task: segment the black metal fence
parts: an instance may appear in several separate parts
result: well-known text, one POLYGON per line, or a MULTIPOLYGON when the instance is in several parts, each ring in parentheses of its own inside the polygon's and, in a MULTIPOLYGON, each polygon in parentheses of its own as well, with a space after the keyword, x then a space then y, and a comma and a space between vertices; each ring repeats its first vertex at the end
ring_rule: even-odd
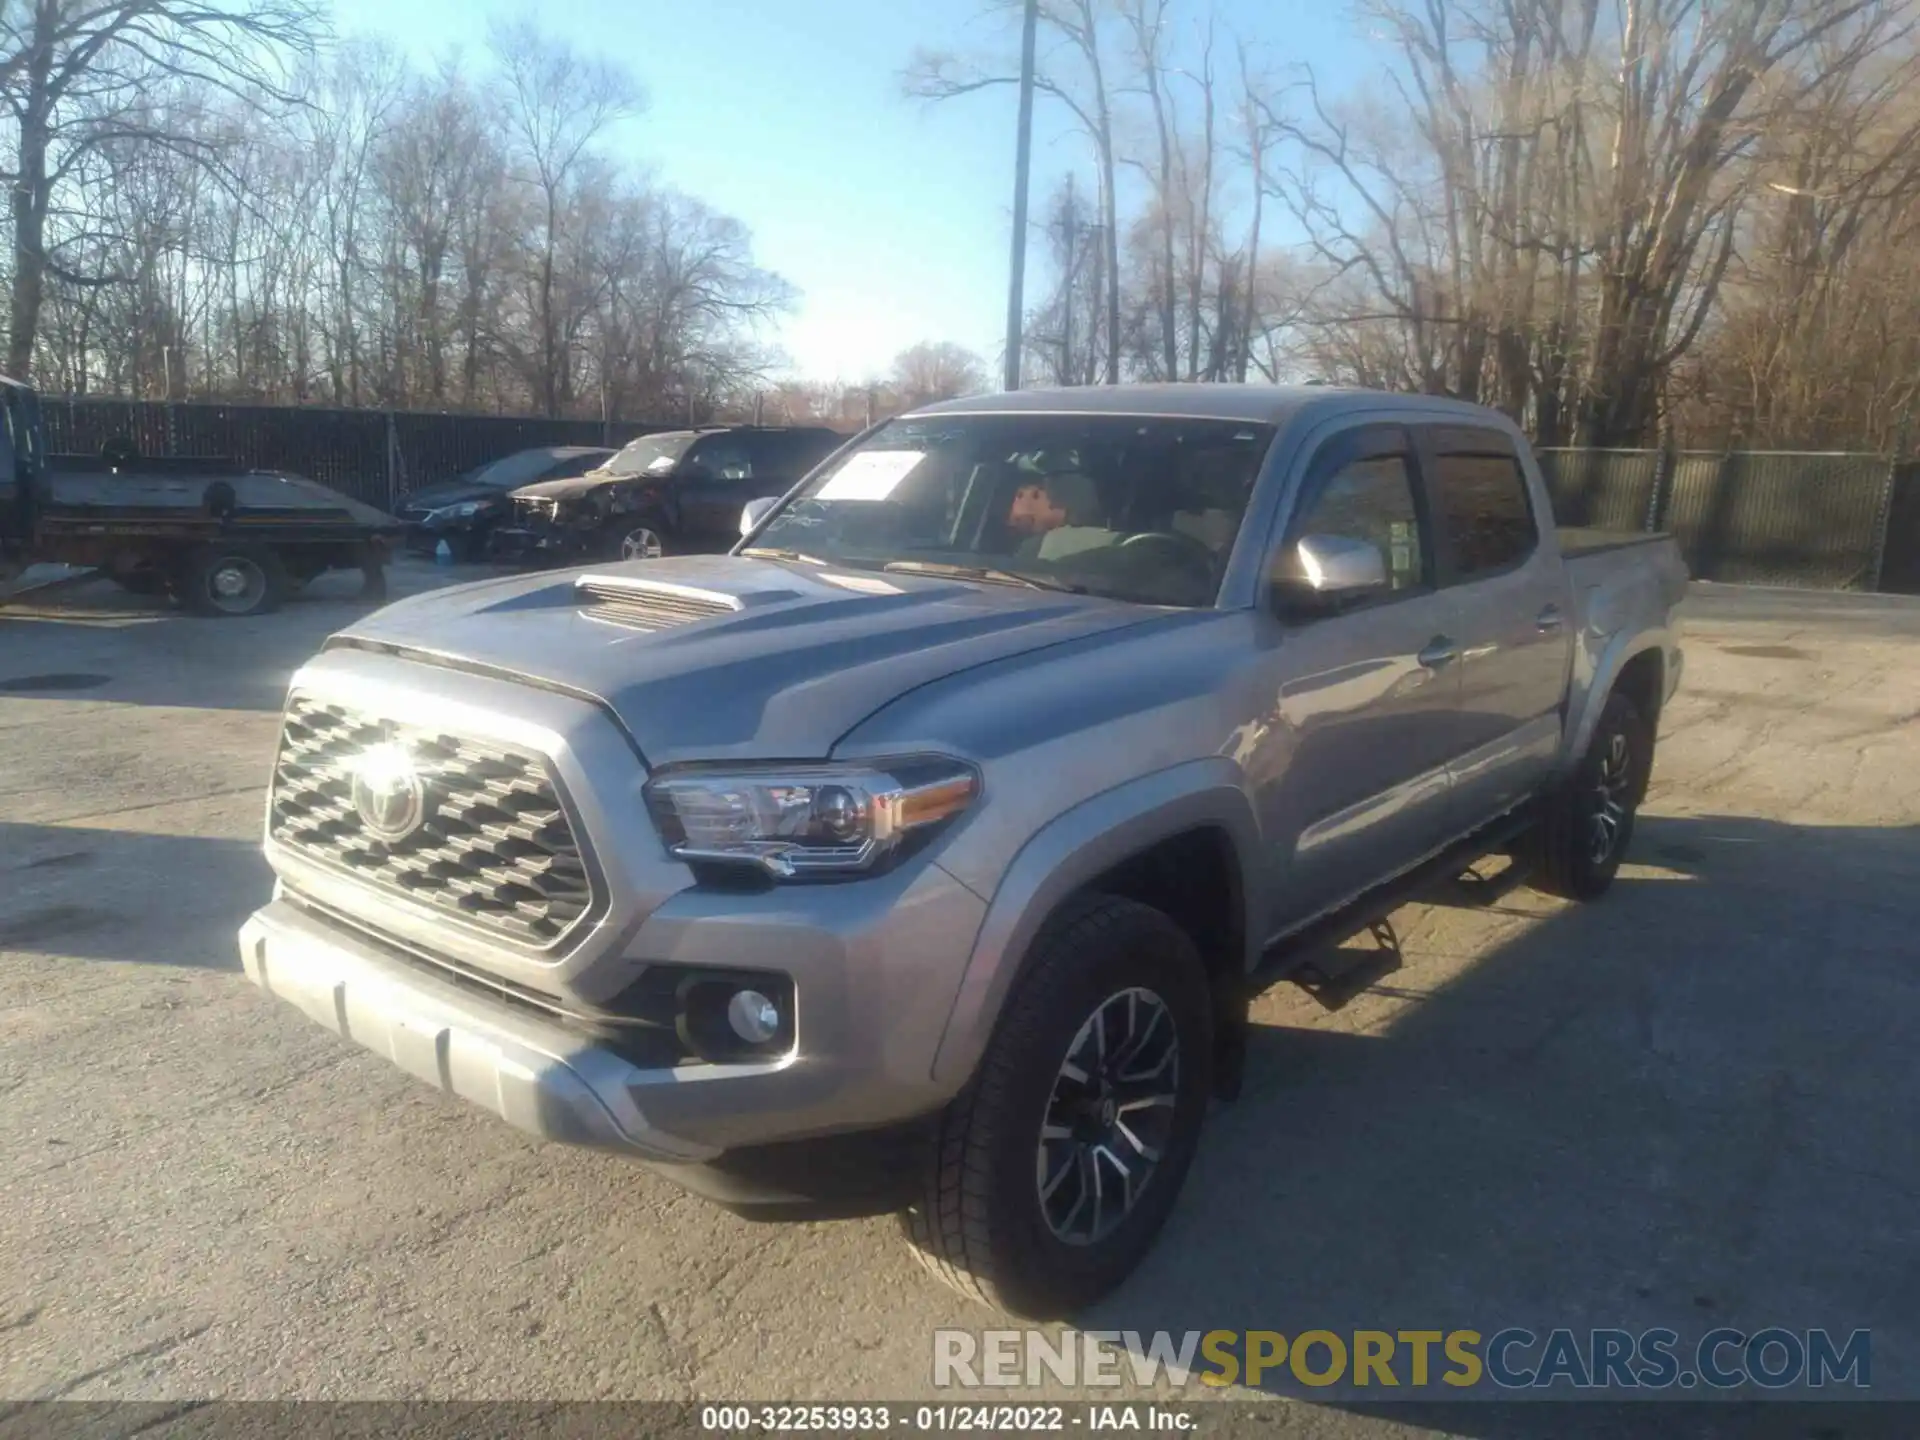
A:
POLYGON ((435 413, 44 397, 42 403, 50 451, 62 454, 97 454, 108 440, 131 438, 143 456, 226 459, 251 468, 280 469, 303 475, 384 509, 409 490, 451 478, 475 466, 525 448, 540 445, 620 445, 636 436, 670 427, 654 424, 435 413))
MULTIPOLYGON (((1772 452, 1594 451, 1547 449, 1540 456, 1560 524, 1674 532, 1696 579, 1920 593, 1920 464, 1895 465, 1886 456, 1772 452)), ((57 453, 96 455, 108 440, 130 438, 146 456, 220 459, 302 474, 370 503, 390 508, 399 495, 523 448, 550 444, 617 445, 666 425, 456 414, 46 397, 43 404, 50 448, 57 453)))
POLYGON ((1777 452, 1592 451, 1542 450, 1540 458, 1560 524, 1673 532, 1695 578, 1734 583, 1757 583, 1854 590, 1920 588, 1920 466, 1896 466, 1887 456, 1777 452))

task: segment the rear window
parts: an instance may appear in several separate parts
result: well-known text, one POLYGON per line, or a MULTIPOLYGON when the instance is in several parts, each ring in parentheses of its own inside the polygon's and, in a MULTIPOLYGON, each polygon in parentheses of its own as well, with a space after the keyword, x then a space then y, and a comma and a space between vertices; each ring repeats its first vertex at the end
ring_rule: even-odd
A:
POLYGON ((1514 456, 1495 454, 1443 454, 1438 457, 1435 482, 1439 522, 1449 541, 1456 574, 1462 579, 1507 569, 1521 563, 1534 549, 1537 535, 1524 474, 1514 456))

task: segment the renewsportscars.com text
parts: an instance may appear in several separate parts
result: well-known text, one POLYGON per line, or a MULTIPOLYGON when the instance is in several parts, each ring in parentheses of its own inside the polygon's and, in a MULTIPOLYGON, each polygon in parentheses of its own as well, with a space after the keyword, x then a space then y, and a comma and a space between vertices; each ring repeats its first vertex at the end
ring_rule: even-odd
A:
POLYGON ((1732 1390, 1746 1385, 1767 1389, 1844 1387, 1863 1390, 1871 1386, 1871 1332, 1775 1327, 1749 1332, 1721 1326, 1687 1341, 1675 1330, 1574 1329, 1420 1330, 1150 1332, 1119 1331, 935 1330, 931 1381, 938 1388, 997 1389, 1054 1384, 1095 1387, 1210 1386, 1400 1389, 1493 1387, 1503 1390, 1732 1390))

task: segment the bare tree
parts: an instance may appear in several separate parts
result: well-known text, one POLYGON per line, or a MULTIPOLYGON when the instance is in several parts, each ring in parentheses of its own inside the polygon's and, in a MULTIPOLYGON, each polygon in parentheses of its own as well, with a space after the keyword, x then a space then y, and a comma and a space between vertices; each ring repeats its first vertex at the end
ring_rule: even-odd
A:
POLYGON ((533 188, 536 209, 535 258, 531 292, 533 347, 527 361, 537 401, 550 416, 561 412, 566 361, 562 321, 556 295, 556 267, 568 220, 568 202, 579 194, 579 180, 597 142, 614 123, 639 112, 645 95, 631 76, 614 66, 582 56, 541 36, 528 21, 495 29, 492 47, 505 81, 505 122, 510 138, 510 154, 523 170, 522 180, 533 188))
POLYGON ((923 342, 901 353, 894 362, 893 377, 895 387, 905 405, 912 406, 978 393, 986 388, 984 365, 978 356, 953 342, 923 342))
POLYGON ((0 86, 9 107, 12 250, 8 368, 22 376, 30 370, 49 275, 74 285, 115 283, 117 275, 86 275, 66 265, 60 240, 48 241, 49 210, 57 185, 103 146, 156 145, 201 155, 191 138, 149 125, 145 100, 154 88, 175 80, 204 93, 238 95, 250 101, 286 99, 285 62, 309 48, 321 25, 313 0, 97 0, 88 4, 55 3, 51 0, 7 0, 0 8, 0 86))
MULTIPOLYGON (((1042 30, 1055 42, 1036 70, 1035 89, 1066 107, 1092 144, 1099 185, 1105 307, 1105 380, 1116 384, 1120 376, 1120 291, 1117 168, 1112 86, 1109 78, 1104 0, 1040 0, 1038 14, 1042 30)), ((902 77, 908 95, 929 100, 948 100, 989 88, 1018 84, 1018 69, 1005 56, 982 60, 935 49, 918 50, 902 77)), ((1025 0, 983 0, 988 13, 1011 13, 1022 8, 1025 0)))

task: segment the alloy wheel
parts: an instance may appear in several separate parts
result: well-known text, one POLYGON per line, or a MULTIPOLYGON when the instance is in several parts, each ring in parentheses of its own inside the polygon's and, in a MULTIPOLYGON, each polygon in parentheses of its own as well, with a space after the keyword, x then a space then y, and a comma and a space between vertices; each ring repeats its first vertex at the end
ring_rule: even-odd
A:
POLYGON ((625 560, 662 558, 664 552, 664 544, 660 535, 650 527, 640 526, 628 531, 621 541, 621 558, 625 560))
POLYGON ((1130 1214, 1153 1179, 1172 1138, 1179 1082, 1180 1048, 1177 1027, 1165 1001, 1151 990, 1134 986, 1108 997, 1078 1030, 1059 1068, 1042 1121, 1036 1156, 1036 1181, 1042 1212, 1053 1235, 1069 1245, 1091 1245, 1107 1237, 1130 1214))
POLYGON ((1589 855, 1595 866, 1603 865, 1610 859, 1621 842, 1632 802, 1632 756, 1627 734, 1616 730, 1609 738, 1601 757, 1595 784, 1594 802, 1589 831, 1589 855))

